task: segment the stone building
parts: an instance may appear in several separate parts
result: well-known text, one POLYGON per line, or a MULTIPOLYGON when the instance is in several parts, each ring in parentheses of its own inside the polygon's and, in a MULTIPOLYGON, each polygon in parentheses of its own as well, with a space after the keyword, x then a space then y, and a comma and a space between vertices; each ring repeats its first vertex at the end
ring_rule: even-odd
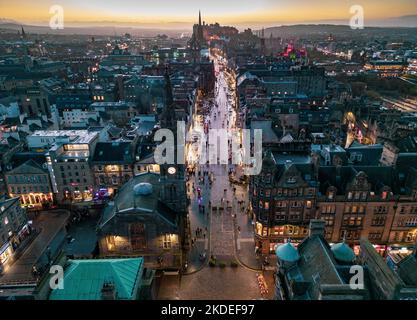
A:
POLYGON ((360 240, 360 252, 357 256, 349 245, 343 240, 336 244, 330 244, 325 239, 325 222, 321 220, 311 220, 309 228, 309 235, 301 243, 296 246, 289 242, 278 246, 276 250, 277 262, 276 297, 280 299, 297 300, 415 300, 417 296, 417 279, 415 270, 417 266, 416 251, 405 257, 393 262, 389 257, 385 260, 368 240, 364 238, 360 240))
POLYGON ((22 208, 20 204, 19 197, 15 197, 10 199, 0 201, 0 268, 2 269, 13 261, 13 257, 20 244, 29 236, 32 231, 32 229, 28 222, 25 209, 22 208))
POLYGON ((108 204, 104 211, 98 226, 99 230, 99 241, 100 255, 106 257, 135 256, 143 256, 145 260, 145 267, 156 269, 168 269, 179 270, 183 262, 184 228, 184 215, 170 209, 161 196, 161 189, 165 186, 160 182, 161 176, 155 173, 143 173, 136 176, 123 186, 114 200, 108 204))
POLYGON ((407 179, 402 179, 397 168, 386 166, 344 166, 340 164, 321 166, 315 154, 306 158, 287 155, 293 160, 286 160, 285 155, 268 153, 263 161, 263 168, 261 174, 251 178, 249 193, 251 201, 251 208, 255 216, 255 234, 256 244, 264 255, 274 251, 277 244, 286 242, 289 237, 296 243, 302 240, 308 232, 307 227, 311 219, 321 219, 325 221, 326 227, 325 239, 332 243, 336 243, 344 239, 358 251, 360 238, 368 238, 382 254, 388 249, 402 247, 411 248, 417 239, 417 221, 414 216, 417 209, 417 171, 410 166, 407 171, 407 179))
POLYGON ((95 146, 98 140, 98 133, 85 130, 75 130, 67 131, 64 130, 56 132, 50 131, 43 132, 44 136, 53 136, 53 143, 46 156, 47 164, 51 179, 52 188, 58 203, 92 201, 94 193, 94 177, 91 170, 90 165, 91 158, 94 153, 95 146))
POLYGON ((20 197, 21 204, 26 207, 40 209, 46 206, 53 204, 54 200, 53 194, 50 181, 49 173, 46 167, 43 167, 33 160, 31 159, 8 172, 5 175, 8 193, 10 197, 20 197))
POLYGON ((133 168, 135 160, 135 143, 128 141, 116 141, 114 142, 101 142, 97 143, 91 163, 95 184, 95 190, 107 188, 110 195, 114 193, 125 183, 133 177, 133 168))
POLYGON ((320 220, 311 220, 308 236, 296 247, 290 242, 278 246, 276 250, 277 260, 277 271, 276 292, 277 298, 292 300, 362 300, 370 298, 369 287, 366 281, 363 288, 352 288, 350 284, 350 268, 355 265, 355 255, 348 245, 343 242, 330 246, 324 238, 324 222, 320 220))

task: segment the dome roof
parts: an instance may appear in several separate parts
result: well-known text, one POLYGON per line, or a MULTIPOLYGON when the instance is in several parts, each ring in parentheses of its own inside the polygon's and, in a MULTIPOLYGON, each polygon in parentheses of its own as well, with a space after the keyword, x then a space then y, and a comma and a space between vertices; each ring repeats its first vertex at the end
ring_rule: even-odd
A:
POLYGON ((300 257, 298 252, 296 248, 289 242, 285 243, 287 244, 283 244, 277 247, 276 252, 277 257, 281 260, 285 262, 294 262, 298 261, 300 257))
POLYGON ((355 259, 355 255, 353 251, 346 243, 342 242, 343 243, 339 243, 332 245, 331 250, 334 256, 338 261, 345 262, 351 262, 355 259))
POLYGON ((144 196, 152 194, 153 190, 153 188, 152 184, 148 183, 140 183, 136 185, 135 185, 133 189, 134 193, 136 196, 140 196, 140 195, 144 196))

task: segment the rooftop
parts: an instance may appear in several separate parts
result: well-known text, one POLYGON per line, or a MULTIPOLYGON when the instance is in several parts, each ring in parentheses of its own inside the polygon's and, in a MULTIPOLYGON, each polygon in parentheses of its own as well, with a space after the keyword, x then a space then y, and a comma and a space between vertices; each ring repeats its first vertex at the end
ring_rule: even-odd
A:
POLYGON ((143 271, 143 258, 132 258, 130 259, 109 259, 69 260, 69 265, 64 272, 64 290, 57 289, 52 291, 49 298, 51 300, 102 300, 102 289, 105 284, 114 284, 116 295, 116 299, 121 300, 132 300, 137 298, 136 294, 140 283, 143 271))
POLYGON ((127 182, 120 190, 114 201, 108 204, 104 210, 99 226, 102 227, 113 218, 117 214, 122 214, 127 211, 136 210, 139 214, 140 212, 147 213, 160 212, 170 223, 174 219, 169 214, 168 210, 164 210, 167 208, 162 208, 158 201, 161 187, 159 181, 160 175, 155 173, 147 172, 136 176, 127 182), (135 187, 141 183, 148 183, 152 185, 152 193, 145 195, 136 194, 134 190, 135 187), (166 212, 167 216, 164 215, 166 212))
POLYGON ((88 144, 98 136, 98 132, 92 132, 88 130, 39 130, 34 132, 31 136, 34 137, 49 137, 56 138, 60 137, 64 138, 67 137, 73 140, 72 142, 75 143, 84 144, 88 144))

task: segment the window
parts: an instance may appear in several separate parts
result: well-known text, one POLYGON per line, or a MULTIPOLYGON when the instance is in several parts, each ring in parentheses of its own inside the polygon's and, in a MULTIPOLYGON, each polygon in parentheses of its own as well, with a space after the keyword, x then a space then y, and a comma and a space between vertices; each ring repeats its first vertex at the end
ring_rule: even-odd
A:
POLYGON ((335 219, 334 215, 324 215, 326 216, 322 216, 321 219, 325 221, 327 227, 328 226, 332 226, 334 225, 334 221, 335 219))
POLYGON ((372 226, 384 226, 386 221, 386 217, 384 216, 374 216, 372 220, 372 226))
POLYGON ((336 207, 332 205, 328 205, 326 206, 322 206, 321 209, 321 213, 324 214, 334 214, 336 211, 336 207))
POLYGON ((285 208, 286 206, 286 202, 280 201, 276 201, 276 207, 281 208, 285 208))
POLYGON ((379 206, 374 208, 374 213, 381 214, 386 214, 388 210, 389 209, 385 206, 379 206))
POLYGON ((278 221, 282 221, 286 219, 286 217, 285 212, 279 212, 275 214, 275 220, 278 221))
POLYGON ((170 234, 166 234, 164 235, 163 244, 163 248, 166 249, 171 249, 172 245, 171 236, 170 234))
POLYGON ((346 226, 361 226, 363 222, 363 217, 358 215, 348 215, 348 214, 343 216, 343 225, 346 226))
POLYGON ((371 232, 373 233, 369 233, 368 238, 368 240, 381 240, 382 238, 382 233, 380 232, 371 232))

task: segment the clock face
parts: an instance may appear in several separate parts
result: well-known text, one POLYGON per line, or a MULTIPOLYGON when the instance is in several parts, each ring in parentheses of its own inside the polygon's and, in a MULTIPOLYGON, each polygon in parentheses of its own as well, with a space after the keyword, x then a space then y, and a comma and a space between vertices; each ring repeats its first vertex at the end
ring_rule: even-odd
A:
POLYGON ((174 167, 169 167, 168 169, 168 173, 172 175, 176 173, 176 168, 174 167))

